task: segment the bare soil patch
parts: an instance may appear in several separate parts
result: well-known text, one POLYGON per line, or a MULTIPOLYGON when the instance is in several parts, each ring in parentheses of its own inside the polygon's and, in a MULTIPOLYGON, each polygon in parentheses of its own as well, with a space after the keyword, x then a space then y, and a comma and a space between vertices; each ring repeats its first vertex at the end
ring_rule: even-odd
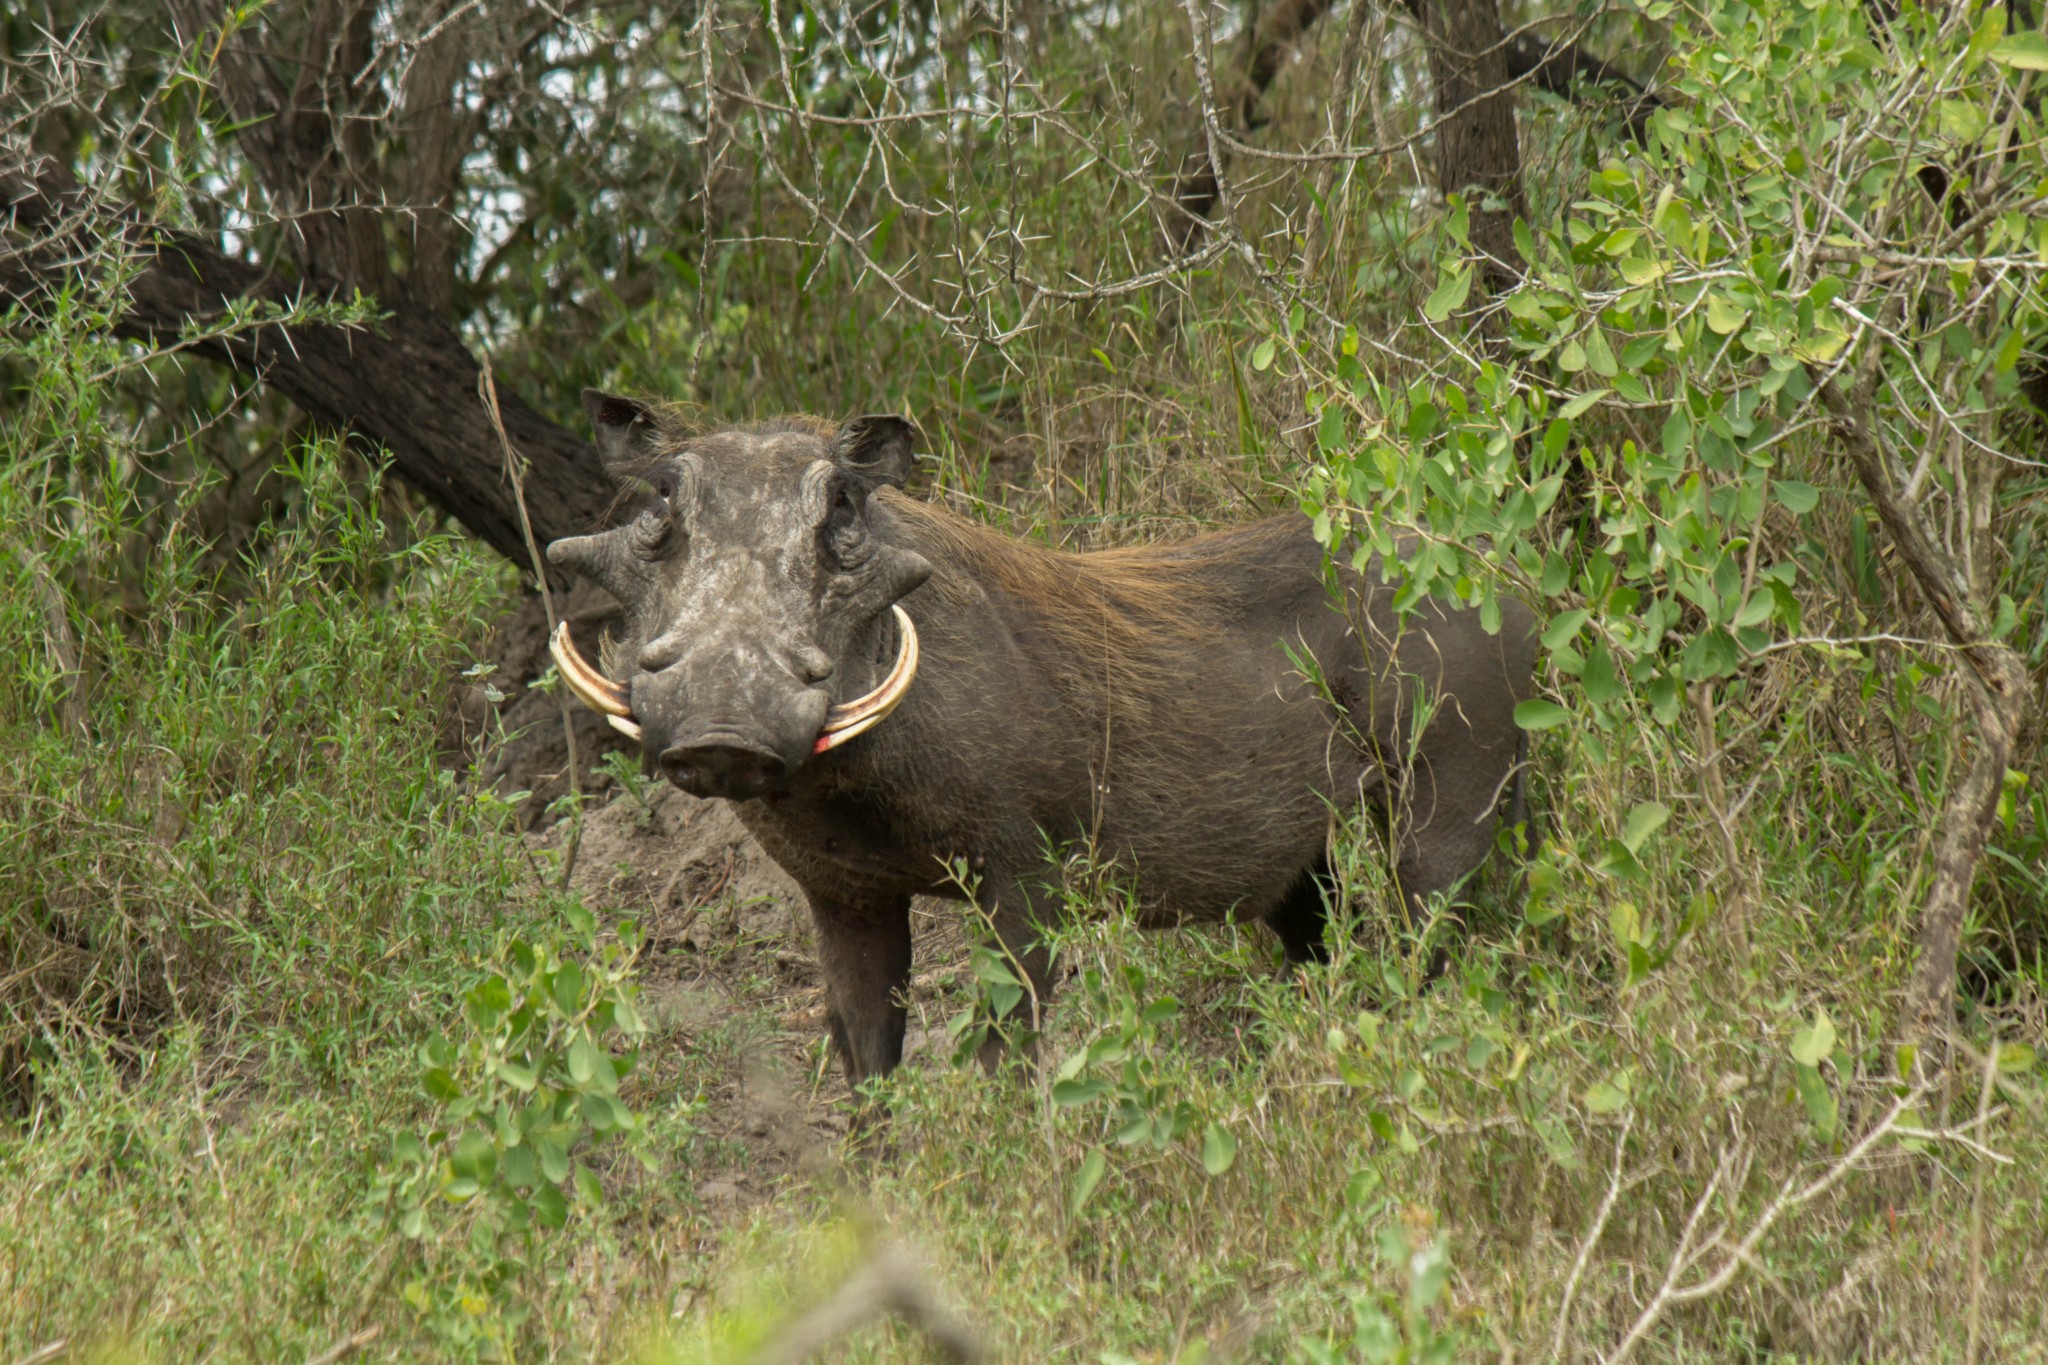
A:
MULTIPOLYGON (((720 1158, 702 1172, 696 1189, 711 1216, 740 1213, 768 1200, 784 1180, 836 1166, 852 1099, 836 1061, 828 1058, 825 995, 802 893, 747 832, 727 802, 700 800, 661 783, 615 796, 585 816, 571 884, 591 905, 633 917, 643 929, 640 988, 652 1032, 643 1054, 644 1083, 657 1090, 696 1082, 705 1103, 702 1124, 720 1158)), ((942 901, 921 899, 913 908, 915 955, 907 1061, 945 1056, 943 1021, 966 948, 960 908, 942 901)), ((571 826, 563 821, 528 835, 537 848, 559 849, 571 826)))

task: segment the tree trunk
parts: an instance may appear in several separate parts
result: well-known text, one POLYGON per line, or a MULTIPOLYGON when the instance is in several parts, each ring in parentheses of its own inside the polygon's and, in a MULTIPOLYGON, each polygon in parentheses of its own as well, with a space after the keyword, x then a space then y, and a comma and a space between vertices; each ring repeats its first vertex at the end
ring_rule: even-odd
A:
MULTIPOLYGON (((271 326, 203 339, 189 349, 270 384, 319 424, 359 437, 390 452, 393 468, 473 533, 523 569, 529 562, 513 492, 503 476, 503 455, 476 389, 480 368, 452 326, 441 316, 402 304, 371 327, 271 326)), ((129 303, 115 323, 118 334, 154 345, 168 345, 225 318, 230 308, 252 302, 288 305, 285 286, 266 271, 225 255, 204 241, 124 220, 109 222, 100 206, 51 161, 34 169, 0 170, 0 209, 19 240, 0 252, 0 297, 28 302, 63 284, 75 261, 90 259, 89 242, 119 233, 140 267, 129 285, 129 303)), ((514 447, 530 462, 525 489, 535 537, 541 542, 588 531, 600 523, 612 493, 589 442, 550 421, 510 393, 500 393, 501 412, 514 447)))
POLYGON ((1522 274, 1512 236, 1513 220, 1526 215, 1508 47, 1504 44, 1496 0, 1406 0, 1425 35, 1432 78, 1439 189, 1446 195, 1463 192, 1469 204, 1470 242, 1487 257, 1483 274, 1489 288, 1497 292, 1513 286, 1522 274))

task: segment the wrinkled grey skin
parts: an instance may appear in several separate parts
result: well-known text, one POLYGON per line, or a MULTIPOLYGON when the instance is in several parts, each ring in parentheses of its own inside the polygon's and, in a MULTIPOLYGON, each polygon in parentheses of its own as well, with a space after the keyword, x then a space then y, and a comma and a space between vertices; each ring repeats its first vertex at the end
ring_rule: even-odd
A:
POLYGON ((814 919, 834 1041, 852 1083, 893 1070, 902 1056, 913 894, 962 897, 948 864, 969 867, 1000 939, 1027 969, 1037 1003, 1049 999, 1053 977, 1034 928, 1058 909, 1046 849, 1080 847, 1136 877, 1140 919, 1155 926, 1236 916, 1266 920, 1294 962, 1321 960, 1329 817, 1364 800, 1389 809, 1398 883, 1416 916, 1478 865, 1492 845, 1497 805, 1518 768, 1513 705, 1527 694, 1534 664, 1530 615, 1511 603, 1499 635, 1486 636, 1474 614, 1423 609, 1399 631, 1388 587, 1341 569, 1341 609, 1306 518, 1291 514, 1173 546, 1067 557, 999 537, 893 491, 909 472, 915 431, 899 418, 856 418, 834 434, 793 424, 692 436, 636 401, 585 393, 607 469, 652 491, 646 507, 624 527, 550 546, 554 562, 596 578, 626 605, 626 633, 605 656, 606 672, 627 686, 647 757, 685 791, 734 799, 743 822, 804 890, 814 919), (896 655, 896 601, 916 622, 924 662, 900 708, 870 731, 820 756, 810 753, 828 707, 872 688, 896 655), (1116 662, 1092 656, 1093 621, 1119 603, 1129 603, 1135 644, 1116 662))

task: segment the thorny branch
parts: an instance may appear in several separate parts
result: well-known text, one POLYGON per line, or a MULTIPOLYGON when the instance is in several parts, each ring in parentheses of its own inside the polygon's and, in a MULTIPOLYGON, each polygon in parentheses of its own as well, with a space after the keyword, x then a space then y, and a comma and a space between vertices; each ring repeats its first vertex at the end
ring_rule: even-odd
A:
POLYGON ((1916 1087, 1894 1101, 1890 1108, 1861 1138, 1819 1176, 1802 1186, 1789 1179, 1740 1240, 1730 1245, 1721 1231, 1701 1240, 1698 1228, 1723 1187, 1739 1191, 1750 1160, 1750 1150, 1740 1140, 1724 1150, 1686 1220, 1660 1286, 1613 1352, 1604 1357, 1603 1365, 1621 1365, 1670 1307, 1717 1294, 1736 1278, 1777 1223, 1827 1192, 1859 1166, 1881 1141, 1894 1133, 1898 1121, 1925 1097, 1925 1087, 1916 1087), (1691 1283, 1679 1283, 1712 1250, 1724 1252, 1719 1264, 1691 1283))

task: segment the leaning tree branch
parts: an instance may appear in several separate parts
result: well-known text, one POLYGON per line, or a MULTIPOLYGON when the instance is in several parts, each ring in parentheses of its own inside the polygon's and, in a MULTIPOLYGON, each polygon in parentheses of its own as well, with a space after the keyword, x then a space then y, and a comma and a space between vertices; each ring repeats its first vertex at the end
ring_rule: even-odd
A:
POLYGON ((1841 392, 1832 378, 1816 375, 1817 390, 1834 432, 1913 579, 1966 664, 1975 719, 1976 754, 1945 800, 1931 875, 1921 914, 1920 948, 1901 1032, 1911 1040, 1933 1039, 1946 1031, 1953 1017, 1957 955, 1971 888, 1994 822, 2005 773, 2024 717, 2028 686, 2027 673, 2014 651, 1991 636, 1963 570, 1939 543, 1916 502, 1901 490, 1876 436, 1861 414, 1873 410, 1875 370, 1867 370, 1851 396, 1841 392))
MULTIPOLYGON (((394 470, 502 555, 520 564, 527 554, 517 502, 495 459, 496 435, 477 390, 480 368, 454 328, 438 315, 401 303, 372 326, 283 323, 243 326, 251 306, 286 312, 309 301, 267 270, 227 255, 195 235, 168 230, 92 194, 52 160, 0 166, 0 301, 19 303, 32 312, 81 275, 104 242, 118 242, 133 269, 112 328, 117 335, 152 345, 175 345, 261 380, 295 403, 313 422, 388 450, 394 470)), ((611 494, 588 443, 508 393, 500 400, 505 429, 529 462, 526 486, 535 534, 544 541, 587 531, 602 521, 611 494)))
MULTIPOLYGON (((1278 74, 1286 57, 1332 5, 1332 0, 1281 0, 1257 25, 1241 85, 1227 100, 1237 129, 1248 129, 1252 124, 1257 105, 1278 74)), ((1169 228, 1174 256, 1186 256, 1198 244, 1221 197, 1222 188, 1213 139, 1207 138, 1184 161, 1171 196, 1181 215, 1169 228)))
POLYGON ((1510 35, 1505 46, 1509 76, 1518 81, 1527 79, 1549 95, 1582 103, 1606 86, 1621 105, 1622 118, 1632 140, 1641 142, 1651 115, 1665 104, 1663 99, 1610 62, 1590 52, 1568 38, 1547 43, 1525 28, 1510 35))

